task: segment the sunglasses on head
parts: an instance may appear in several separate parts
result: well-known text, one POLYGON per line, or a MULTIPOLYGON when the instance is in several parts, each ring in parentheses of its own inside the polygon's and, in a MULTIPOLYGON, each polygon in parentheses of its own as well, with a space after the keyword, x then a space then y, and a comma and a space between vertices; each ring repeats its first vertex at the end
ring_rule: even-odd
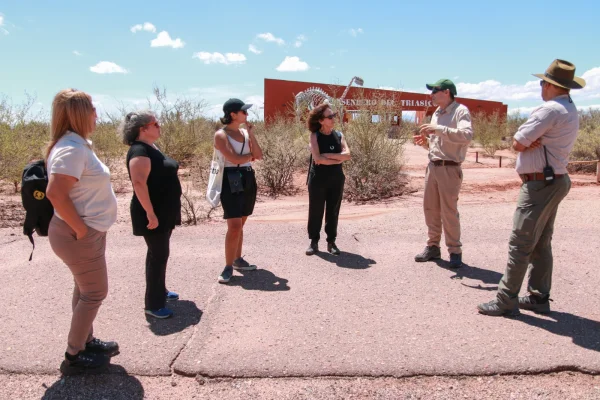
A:
POLYGON ((331 119, 331 120, 337 117, 337 113, 332 113, 332 114, 328 116, 324 116, 324 118, 331 119))
POLYGON ((445 89, 437 88, 433 88, 432 92, 430 93, 433 94, 437 93, 439 92, 447 90, 445 89))

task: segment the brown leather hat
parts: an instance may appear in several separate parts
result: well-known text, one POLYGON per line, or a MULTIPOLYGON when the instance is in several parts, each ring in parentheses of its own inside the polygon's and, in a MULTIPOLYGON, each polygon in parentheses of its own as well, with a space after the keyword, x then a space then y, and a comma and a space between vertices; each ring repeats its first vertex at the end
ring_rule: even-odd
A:
POLYGON ((553 61, 544 74, 532 74, 535 76, 556 86, 567 89, 582 89, 586 84, 585 80, 579 77, 575 76, 575 65, 565 60, 557 59, 553 61))

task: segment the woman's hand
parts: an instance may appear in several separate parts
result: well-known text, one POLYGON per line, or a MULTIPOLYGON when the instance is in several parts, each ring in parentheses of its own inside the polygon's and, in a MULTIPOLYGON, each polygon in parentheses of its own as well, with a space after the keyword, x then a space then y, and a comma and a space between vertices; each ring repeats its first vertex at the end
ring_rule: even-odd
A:
POLYGON ((81 228, 76 231, 76 238, 77 240, 81 240, 87 234, 89 230, 89 228, 84 223, 83 227, 85 228, 81 228))
POLYGON ((147 218, 149 222, 147 226, 148 229, 152 230, 157 228, 159 224, 158 219, 154 212, 149 212, 151 213, 147 213, 147 218))

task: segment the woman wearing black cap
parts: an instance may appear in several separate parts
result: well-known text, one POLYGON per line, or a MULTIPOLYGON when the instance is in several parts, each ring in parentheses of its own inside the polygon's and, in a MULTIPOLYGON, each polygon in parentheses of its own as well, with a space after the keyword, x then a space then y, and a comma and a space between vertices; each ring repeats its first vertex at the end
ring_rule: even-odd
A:
POLYGON ((220 120, 225 126, 216 132, 214 138, 214 146, 225 158, 221 197, 221 202, 228 227, 225 242, 225 256, 226 266, 218 279, 219 283, 228 283, 232 277, 234 269, 246 271, 257 269, 256 265, 252 265, 242 258, 243 234, 243 228, 248 216, 252 214, 256 200, 257 186, 254 171, 251 165, 252 161, 262 159, 262 151, 253 132, 252 126, 247 120, 248 110, 253 104, 246 104, 238 99, 229 99, 223 106, 224 116, 220 120), (240 124, 245 124, 248 129, 241 129, 240 124))

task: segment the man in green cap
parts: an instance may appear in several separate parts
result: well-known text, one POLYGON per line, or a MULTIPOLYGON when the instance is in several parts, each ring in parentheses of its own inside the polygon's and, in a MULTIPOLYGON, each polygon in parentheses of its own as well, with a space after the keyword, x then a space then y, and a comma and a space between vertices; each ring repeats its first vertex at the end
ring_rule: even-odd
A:
POLYGON ((506 271, 499 284, 496 299, 477 306, 479 313, 492 316, 514 316, 520 313, 519 308, 541 313, 550 313, 549 299, 552 280, 553 260, 551 243, 558 206, 570 190, 571 184, 567 171, 570 153, 575 143, 579 128, 579 117, 577 109, 570 96, 570 89, 582 89, 585 85, 585 80, 575 76, 575 65, 567 61, 555 59, 544 74, 533 74, 540 79, 542 105, 533 110, 529 118, 518 130, 514 136, 513 149, 518 152, 516 170, 523 182, 513 219, 513 228, 509 242, 509 254, 506 271), (529 270, 528 296, 518 297, 525 275, 529 270))
POLYGON ((438 107, 432 117, 431 122, 420 126, 418 135, 414 137, 415 144, 420 145, 429 151, 429 164, 426 171, 424 195, 424 210, 425 218, 428 229, 428 238, 427 245, 421 254, 415 255, 415 261, 422 262, 441 258, 440 246, 441 236, 443 230, 450 257, 450 268, 458 268, 462 266, 462 245, 460 239, 461 230, 457 204, 463 175, 461 165, 465 158, 468 147, 473 137, 470 114, 467 107, 454 101, 457 94, 456 86, 450 79, 441 79, 431 84, 426 84, 427 89, 431 91, 432 103, 438 107))

